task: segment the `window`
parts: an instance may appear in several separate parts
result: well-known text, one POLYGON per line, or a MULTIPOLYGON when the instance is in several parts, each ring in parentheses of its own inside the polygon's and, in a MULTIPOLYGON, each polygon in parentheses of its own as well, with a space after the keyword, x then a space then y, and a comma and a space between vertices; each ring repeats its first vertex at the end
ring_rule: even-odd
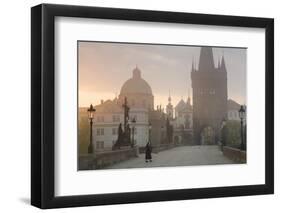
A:
POLYGON ((117 135, 117 131, 118 133, 117 129, 118 128, 112 128, 112 135, 117 135))
POLYGON ((104 149, 104 141, 97 141, 96 144, 96 148, 99 149, 104 149))
POLYGON ((120 116, 118 115, 113 115, 112 118, 113 122, 120 122, 120 116))
POLYGON ((215 93, 215 89, 210 89, 209 93, 212 95, 216 94, 215 93))
POLYGON ((104 135, 104 129, 102 128, 97 128, 97 135, 104 135))

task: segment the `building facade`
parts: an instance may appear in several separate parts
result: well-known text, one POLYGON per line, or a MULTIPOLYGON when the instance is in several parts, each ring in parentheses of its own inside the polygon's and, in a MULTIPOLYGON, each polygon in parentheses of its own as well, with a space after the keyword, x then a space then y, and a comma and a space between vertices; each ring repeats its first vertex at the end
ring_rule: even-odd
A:
POLYGON ((103 101, 98 105, 95 106, 95 115, 93 127, 93 144, 95 145, 96 151, 101 151, 110 150, 116 142, 118 137, 118 131, 120 123, 123 130, 124 130, 124 107, 123 105, 126 98, 129 109, 129 118, 127 122, 131 130, 132 135, 131 136, 131 140, 134 140, 134 144, 140 147, 144 147, 149 140, 149 112, 153 109, 154 99, 151 88, 147 82, 141 77, 141 72, 137 66, 133 71, 133 75, 130 79, 125 82, 121 88, 119 96, 113 100, 109 100, 103 101), (133 118, 136 121, 133 124, 133 118), (131 129, 134 128, 134 131, 131 129))
POLYGON ((193 128, 192 130, 193 122, 192 116, 193 112, 193 111, 190 98, 189 96, 186 102, 182 99, 178 103, 175 108, 175 116, 171 121, 171 126, 172 124, 174 130, 173 133, 173 140, 175 144, 180 145, 189 145, 193 144, 193 138, 192 140, 193 132, 193 128))
POLYGON ((238 121, 240 121, 241 120, 239 116, 239 112, 241 105, 234 101, 235 100, 229 99, 227 103, 228 107, 227 116, 227 120, 238 121))

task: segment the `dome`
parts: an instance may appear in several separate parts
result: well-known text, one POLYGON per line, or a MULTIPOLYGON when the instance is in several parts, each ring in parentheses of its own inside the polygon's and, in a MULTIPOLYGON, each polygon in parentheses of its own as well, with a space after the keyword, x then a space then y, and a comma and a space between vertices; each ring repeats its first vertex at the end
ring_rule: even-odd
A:
POLYGON ((129 94, 145 94, 152 95, 152 90, 148 83, 143 79, 141 77, 141 71, 140 71, 137 66, 133 71, 133 77, 126 81, 123 85, 120 92, 120 95, 129 94))

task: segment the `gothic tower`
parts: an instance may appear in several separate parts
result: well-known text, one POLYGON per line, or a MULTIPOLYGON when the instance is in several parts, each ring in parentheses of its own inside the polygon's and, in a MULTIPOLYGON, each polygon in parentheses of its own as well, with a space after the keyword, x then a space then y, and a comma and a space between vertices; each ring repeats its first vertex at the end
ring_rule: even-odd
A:
POLYGON ((166 107, 166 112, 168 116, 168 117, 170 120, 173 119, 173 105, 171 103, 171 97, 170 92, 169 90, 168 104, 166 107))
POLYGON ((218 67, 215 67, 212 49, 211 47, 201 47, 198 69, 197 70, 193 62, 192 64, 191 77, 192 82, 193 94, 193 122, 194 140, 195 144, 217 144, 219 137, 220 125, 227 112, 227 74, 224 57, 218 63, 218 67), (213 137, 211 141, 210 139, 207 143, 202 140, 202 134, 206 129, 209 135, 212 130, 213 137))

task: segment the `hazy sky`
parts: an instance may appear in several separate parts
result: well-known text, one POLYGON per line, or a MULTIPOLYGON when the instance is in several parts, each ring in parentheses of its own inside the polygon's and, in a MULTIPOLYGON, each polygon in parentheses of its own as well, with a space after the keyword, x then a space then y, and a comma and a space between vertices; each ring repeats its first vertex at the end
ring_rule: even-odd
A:
MULTIPOLYGON (((79 106, 89 106, 91 103, 95 105, 100 103, 101 98, 102 100, 112 99, 119 94, 122 86, 125 81, 132 77, 132 71, 137 65, 141 72, 142 78, 148 82, 152 89, 155 105, 159 105, 166 106, 170 89, 172 99, 172 103, 175 107, 182 97, 186 101, 189 92, 192 99, 191 79, 190 75, 193 58, 196 63, 197 68, 198 67, 200 47, 192 46, 149 45, 116 43, 88 42, 79 42, 78 48, 79 66, 79 106)), ((242 104, 246 103, 246 49, 230 48, 213 48, 214 61, 216 67, 218 60, 224 54, 227 71, 228 83, 228 97, 242 104)))

